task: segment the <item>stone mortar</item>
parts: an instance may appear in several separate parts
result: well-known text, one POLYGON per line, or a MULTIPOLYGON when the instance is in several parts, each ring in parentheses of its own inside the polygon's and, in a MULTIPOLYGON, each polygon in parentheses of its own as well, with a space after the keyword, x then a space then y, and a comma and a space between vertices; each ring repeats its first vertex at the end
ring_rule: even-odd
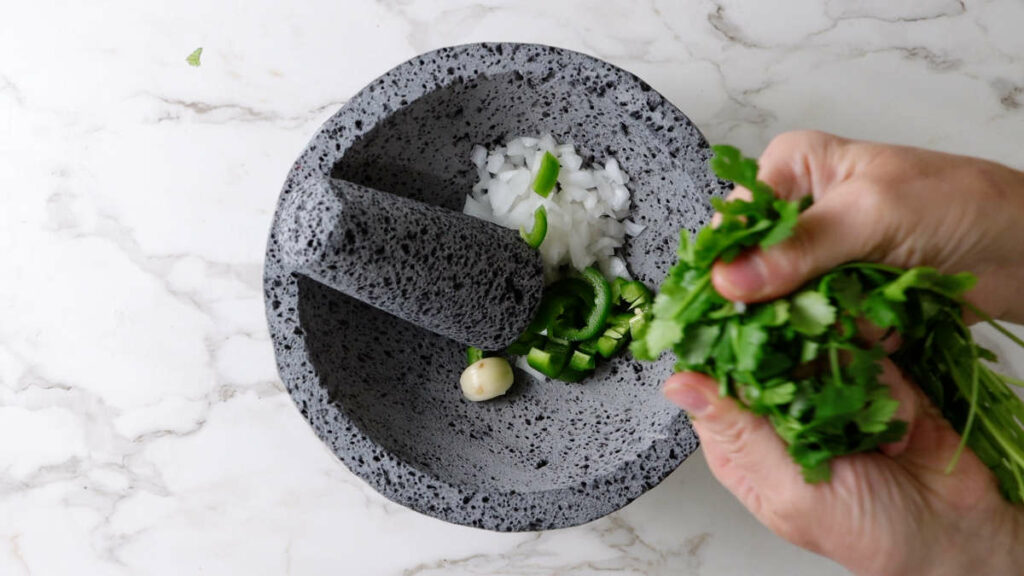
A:
POLYGON ((628 72, 586 55, 547 46, 516 44, 475 44, 442 49, 405 62, 364 88, 323 125, 293 166, 287 178, 267 246, 264 282, 266 309, 280 375, 298 408, 320 437, 350 469, 387 498, 421 512, 451 522, 502 531, 549 529, 581 524, 617 510, 660 482, 696 449, 698 442, 684 414, 661 398, 657 387, 671 372, 671 358, 641 365, 625 354, 604 364, 582 385, 535 379, 518 370, 511 393, 487 403, 471 403, 461 396, 458 379, 464 365, 464 345, 406 321, 294 271, 303 248, 288 241, 289 194, 300 194, 304 183, 333 177, 458 212, 476 177, 469 153, 474 144, 493 145, 513 136, 552 133, 560 142, 573 142, 587 162, 617 158, 633 192, 632 218, 648 228, 628 244, 623 255, 634 276, 655 288, 674 261, 679 229, 695 231, 712 216, 708 197, 724 193, 726 185, 709 174, 709 147, 695 125, 651 87, 628 72))

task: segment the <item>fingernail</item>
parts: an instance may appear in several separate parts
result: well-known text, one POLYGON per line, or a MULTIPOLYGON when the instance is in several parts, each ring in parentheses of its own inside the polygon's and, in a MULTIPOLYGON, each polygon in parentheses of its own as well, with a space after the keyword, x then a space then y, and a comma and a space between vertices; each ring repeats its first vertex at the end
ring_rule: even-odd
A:
POLYGON ((718 278, 719 282, 723 283, 734 296, 755 297, 762 293, 766 287, 767 273, 766 266, 762 257, 757 252, 749 252, 739 256, 732 262, 721 266, 718 278))
POLYGON ((698 416, 706 412, 710 405, 709 401, 702 391, 691 386, 687 386, 679 382, 672 381, 666 384, 663 389, 663 394, 671 401, 692 415, 698 416))

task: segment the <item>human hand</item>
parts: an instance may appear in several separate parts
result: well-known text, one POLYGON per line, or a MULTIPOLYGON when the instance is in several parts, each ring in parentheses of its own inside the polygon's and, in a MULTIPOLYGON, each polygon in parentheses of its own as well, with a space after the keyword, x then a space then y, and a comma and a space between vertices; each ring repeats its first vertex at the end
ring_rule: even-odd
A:
MULTIPOLYGON (((917 387, 907 381, 888 360, 882 377, 901 404, 896 417, 910 424, 903 440, 876 453, 857 454, 833 461, 831 483, 807 485, 768 421, 740 408, 732 399, 718 397, 716 382, 701 374, 676 374, 665 384, 665 395, 691 413, 712 471, 762 522, 792 542, 832 558, 859 574, 1016 574, 1024 568, 1024 510, 1001 499, 993 474, 968 449, 951 475, 944 474, 960 438, 917 387)), ((729 299, 750 302, 780 297, 827 270, 851 260, 874 260, 902 267, 931 265, 945 272, 972 271, 981 280, 968 299, 991 314, 1014 320, 1024 319, 1024 308, 1014 292, 1024 286, 1024 228, 1018 224, 1024 216, 1024 174, 989 162, 914 149, 857 142, 818 133, 790 133, 775 139, 760 159, 760 177, 787 199, 813 193, 816 203, 802 215, 793 238, 771 249, 749 253, 728 264, 717 263, 712 274, 716 289, 729 299)))
MULTIPOLYGON (((748 302, 772 299, 793 291, 806 281, 848 261, 873 261, 905 268, 926 265, 945 273, 972 272, 980 281, 966 298, 993 317, 1024 323, 1024 302, 1019 293, 1024 286, 1024 173, 988 161, 913 148, 850 140, 818 132, 791 132, 780 135, 771 142, 759 160, 759 178, 771 186, 779 196, 789 199, 812 195, 815 202, 802 216, 792 237, 767 251, 753 250, 729 263, 718 262, 713 270, 713 282, 720 294, 732 300, 748 302)), ((732 195, 749 196, 747 190, 737 189, 732 195)))
POLYGON ((733 399, 719 397, 717 381, 703 374, 679 373, 669 378, 664 387, 665 396, 689 412, 712 473, 758 520, 792 543, 832 559, 859 575, 1010 575, 1024 572, 1024 509, 1008 504, 999 493, 994 475, 969 449, 965 450, 952 474, 943 473, 959 444, 959 436, 917 387, 903 379, 895 365, 886 359, 882 379, 901 403, 896 417, 909 423, 907 434, 899 443, 885 446, 881 452, 855 454, 832 460, 830 482, 808 485, 767 419, 741 408, 733 399))

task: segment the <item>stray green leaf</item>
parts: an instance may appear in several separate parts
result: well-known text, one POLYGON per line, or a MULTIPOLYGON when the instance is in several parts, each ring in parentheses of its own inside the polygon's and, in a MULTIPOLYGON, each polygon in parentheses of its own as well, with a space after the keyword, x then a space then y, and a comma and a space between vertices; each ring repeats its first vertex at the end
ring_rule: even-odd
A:
POLYGON ((191 66, 195 67, 199 67, 201 63, 200 60, 202 53, 203 49, 202 47, 198 47, 185 58, 186 62, 191 66))

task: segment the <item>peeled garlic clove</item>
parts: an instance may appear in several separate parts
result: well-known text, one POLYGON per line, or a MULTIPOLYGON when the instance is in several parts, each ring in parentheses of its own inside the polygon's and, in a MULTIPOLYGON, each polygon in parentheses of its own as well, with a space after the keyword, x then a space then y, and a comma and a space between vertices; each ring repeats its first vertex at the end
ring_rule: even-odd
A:
POLYGON ((463 371, 460 378, 460 383, 463 394, 469 400, 477 402, 491 399, 505 394, 512 385, 514 378, 512 368, 505 359, 498 357, 486 357, 472 364, 463 371))

